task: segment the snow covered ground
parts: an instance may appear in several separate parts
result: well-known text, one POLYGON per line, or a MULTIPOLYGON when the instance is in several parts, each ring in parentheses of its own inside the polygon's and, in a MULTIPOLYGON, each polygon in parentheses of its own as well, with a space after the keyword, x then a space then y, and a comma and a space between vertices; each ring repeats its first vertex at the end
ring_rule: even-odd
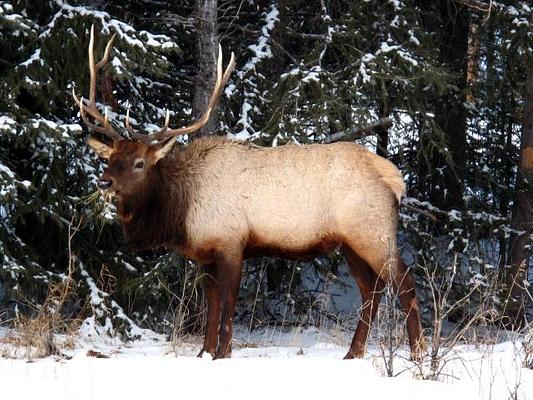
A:
POLYGON ((520 343, 505 342, 490 346, 457 346, 449 357, 444 374, 436 381, 422 380, 417 366, 406 359, 407 349, 401 349, 394 362, 394 378, 386 377, 384 363, 377 347, 371 346, 365 359, 346 361, 342 360, 349 343, 350 332, 326 332, 315 329, 294 329, 288 333, 276 328, 262 330, 251 334, 242 328, 236 334, 232 359, 213 361, 207 357, 200 359, 195 357, 200 348, 201 338, 190 338, 174 345, 157 336, 126 344, 101 340, 76 339, 76 348, 64 351, 69 357, 51 357, 29 361, 25 359, 0 358, 0 391, 2 398, 33 399, 108 399, 203 398, 231 399, 250 398, 258 399, 291 398, 305 399, 336 398, 410 399, 452 400, 465 399, 510 399, 533 400, 533 371, 521 368, 520 343), (103 355, 109 358, 98 358, 93 355, 103 355))

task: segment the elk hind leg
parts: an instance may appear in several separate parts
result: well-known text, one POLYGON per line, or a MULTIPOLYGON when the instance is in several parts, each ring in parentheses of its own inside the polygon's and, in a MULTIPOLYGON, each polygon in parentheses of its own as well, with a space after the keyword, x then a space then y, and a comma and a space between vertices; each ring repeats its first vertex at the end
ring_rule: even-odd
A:
POLYGON ((364 356, 367 341, 372 323, 378 308, 379 304, 385 285, 384 281, 371 269, 369 265, 350 248, 345 247, 343 252, 347 260, 350 272, 356 281, 359 288, 362 299, 361 315, 352 341, 349 350, 344 359, 360 358, 364 356))
POLYGON ((420 312, 416 295, 415 285, 415 281, 413 276, 402 259, 398 256, 397 270, 395 275, 392 279, 392 283, 398 294, 403 313, 406 315, 406 321, 407 329, 411 352, 411 359, 418 360, 421 358, 426 346, 421 324, 420 312))

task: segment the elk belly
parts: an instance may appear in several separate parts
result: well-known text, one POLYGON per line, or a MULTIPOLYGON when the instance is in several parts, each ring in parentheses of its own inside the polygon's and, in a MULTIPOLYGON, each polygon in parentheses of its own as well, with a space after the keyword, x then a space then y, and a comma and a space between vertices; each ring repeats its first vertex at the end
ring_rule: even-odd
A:
POLYGON ((272 242, 264 241, 259 237, 255 236, 251 236, 244 251, 244 258, 267 256, 279 257, 294 260, 308 260, 316 257, 319 255, 331 252, 340 247, 341 242, 333 238, 322 238, 311 242, 305 243, 289 239, 284 241, 280 241, 272 242))

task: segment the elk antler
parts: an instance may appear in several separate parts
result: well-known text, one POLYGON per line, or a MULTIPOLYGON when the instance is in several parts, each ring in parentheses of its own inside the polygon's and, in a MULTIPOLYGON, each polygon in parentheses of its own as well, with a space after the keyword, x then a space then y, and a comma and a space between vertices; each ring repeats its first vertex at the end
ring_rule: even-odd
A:
POLYGON ((119 133, 109 124, 107 114, 107 107, 104 117, 100 112, 96 106, 96 91, 97 75, 100 70, 106 63, 109 57, 112 47, 112 43, 115 37, 115 34, 111 37, 106 46, 104 54, 101 60, 95 64, 94 57, 94 25, 91 25, 90 38, 88 53, 90 74, 90 83, 89 100, 88 104, 84 104, 83 96, 81 100, 76 96, 74 86, 72 92, 73 98, 80 108, 80 116, 89 129, 102 133, 115 141, 123 139, 119 133), (90 122, 86 115, 87 113, 102 125, 97 125, 90 122))
POLYGON ((192 124, 182 128, 172 129, 168 129, 170 116, 167 110, 164 127, 160 131, 150 134, 141 134, 132 129, 129 123, 129 111, 126 118, 126 126, 131 136, 136 139, 149 144, 155 141, 160 141, 181 135, 187 134, 198 130, 208 122, 212 112, 217 106, 221 93, 231 74, 235 66, 235 59, 233 51, 231 54, 230 61, 223 74, 222 73, 222 50, 219 44, 219 48, 217 64, 217 77, 213 91, 209 100, 207 110, 192 124))

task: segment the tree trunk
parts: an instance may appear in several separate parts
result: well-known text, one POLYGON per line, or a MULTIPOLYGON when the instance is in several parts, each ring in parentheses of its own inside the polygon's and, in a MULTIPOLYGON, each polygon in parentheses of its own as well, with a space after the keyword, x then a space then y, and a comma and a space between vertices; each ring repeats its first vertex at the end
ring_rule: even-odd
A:
POLYGON ((466 95, 466 102, 473 104, 475 100, 473 92, 473 85, 477 82, 478 67, 480 44, 479 37, 477 33, 478 29, 478 21, 471 17, 469 29, 468 44, 468 50, 467 71, 466 82, 468 86, 468 91, 466 95))
MULTIPOLYGON (((377 147, 376 151, 378 155, 387 158, 389 154, 388 153, 388 148, 389 136, 388 127, 381 125, 376 128, 377 138, 377 147)), ((379 103, 379 119, 385 118, 389 116, 389 108, 388 101, 389 95, 387 86, 384 79, 382 79, 381 82, 382 97, 379 103)))
POLYGON ((525 313, 528 300, 526 282, 528 277, 529 263, 529 239, 533 226, 532 216, 533 194, 533 188, 531 184, 533 180, 533 61, 529 59, 524 107, 523 124, 518 171, 516 179, 516 187, 515 198, 513 206, 511 227, 518 232, 512 235, 509 248, 509 266, 505 273, 505 281, 508 292, 508 302, 505 308, 506 323, 509 328, 521 328, 525 322, 525 313))
MULTIPOLYGON (((216 79, 216 62, 218 54, 218 45, 219 41, 217 25, 217 14, 218 0, 197 0, 197 71, 194 88, 194 95, 192 105, 192 110, 193 116, 198 117, 206 110, 216 79)), ((214 112, 205 126, 198 131, 194 136, 201 136, 206 135, 215 131, 217 126, 217 113, 214 112)))
POLYGON ((450 87, 437 99, 435 111, 435 121, 444 134, 447 150, 441 149, 434 153, 432 166, 434 170, 441 170, 443 175, 433 174, 432 192, 430 196, 431 202, 436 206, 446 210, 463 208, 463 193, 466 158, 466 111, 463 105, 465 98, 463 89, 466 87, 468 43, 470 20, 469 10, 465 7, 459 6, 450 0, 440 0, 440 14, 443 25, 440 38, 439 59, 456 77, 449 83, 458 89, 450 87))

